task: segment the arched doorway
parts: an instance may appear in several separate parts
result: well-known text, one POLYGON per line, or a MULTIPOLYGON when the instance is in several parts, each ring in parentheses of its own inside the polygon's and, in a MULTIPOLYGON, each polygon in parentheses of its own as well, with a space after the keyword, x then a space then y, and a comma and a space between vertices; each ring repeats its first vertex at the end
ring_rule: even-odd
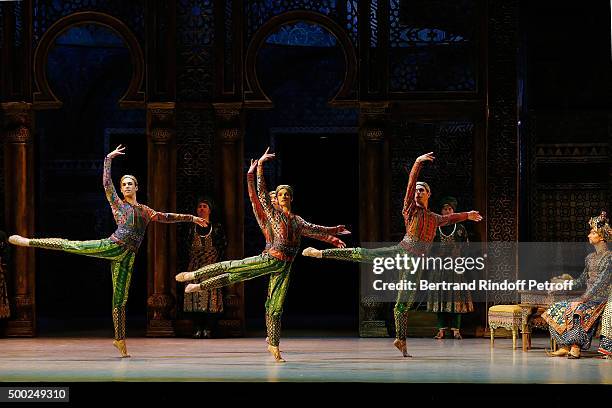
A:
MULTIPOLYGON (((347 66, 347 52, 343 43, 330 28, 317 19, 306 18, 297 20, 286 15, 276 16, 277 22, 264 25, 256 35, 247 53, 247 72, 251 86, 255 85, 260 88, 245 98, 247 107, 249 98, 259 95, 260 107, 266 106, 265 99, 273 109, 247 111, 244 143, 245 160, 259 157, 268 144, 278 157, 266 167, 268 185, 271 189, 278 184, 292 184, 295 188, 294 211, 310 222, 326 225, 347 224, 354 234, 346 240, 349 246, 358 242, 358 115, 356 109, 339 109, 331 107, 330 103, 347 85, 348 72, 354 67, 347 66), (254 44, 260 44, 254 52, 254 44)), ((283 327, 289 329, 328 329, 339 328, 357 331, 358 321, 358 268, 354 265, 313 260, 298 256, 293 266, 290 286, 285 306, 283 327)), ((248 329, 262 328, 267 279, 248 281, 245 287, 245 306, 248 329)), ((263 238, 254 219, 248 197, 245 197, 245 256, 254 255, 263 249, 263 238)), ((302 246, 328 247, 325 243, 303 239, 302 246)))

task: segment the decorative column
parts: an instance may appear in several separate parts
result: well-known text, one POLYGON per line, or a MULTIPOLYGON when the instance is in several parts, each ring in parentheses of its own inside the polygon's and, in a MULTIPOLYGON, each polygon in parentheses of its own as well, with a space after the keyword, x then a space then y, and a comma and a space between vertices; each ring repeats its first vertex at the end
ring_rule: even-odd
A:
MULTIPOLYGON (((517 253, 514 244, 519 238, 519 191, 518 122, 517 65, 519 2, 515 0, 500 2, 490 0, 488 6, 488 62, 487 159, 486 179, 487 193, 487 209, 485 222, 487 226, 487 242, 496 242, 495 252, 492 257, 491 246, 488 250, 489 258, 487 265, 488 278, 496 282, 517 279, 518 273, 517 253)), ((488 304, 514 304, 518 299, 518 293, 514 291, 497 291, 488 293, 488 304)))
MULTIPOLYGON (((170 337, 175 335, 173 323, 176 314, 174 307, 176 303, 174 279, 176 272, 176 226, 172 224, 156 223, 150 223, 148 234, 147 257, 148 288, 147 313, 148 320, 146 336, 151 337, 170 337)), ((166 212, 174 212, 176 208, 176 185, 175 106, 174 102, 147 103, 148 170, 148 201, 153 209, 166 212)))
MULTIPOLYGON (((385 181, 388 177, 388 164, 385 158, 387 148, 386 135, 386 123, 388 112, 388 102, 361 102, 360 107, 360 122, 359 139, 360 161, 360 238, 360 242, 382 242, 385 237, 385 225, 389 222, 385 220, 388 210, 385 205, 386 199, 386 186, 385 181)), ((360 327, 359 331, 361 337, 388 337, 384 314, 385 304, 372 297, 365 297, 362 292, 360 299, 360 327)))
MULTIPOLYGON (((32 130, 34 126, 34 116, 31 104, 23 102, 10 102, 1 104, 4 115, 3 131, 4 135, 5 213, 7 235, 16 234, 28 237, 34 236, 34 172, 32 130)), ((9 268, 9 295, 11 302, 11 314, 7 327, 6 335, 12 337, 32 337, 36 335, 35 282, 35 260, 33 248, 13 247, 13 254, 11 264, 9 268)))
MULTIPOLYGON (((246 176, 243 170, 243 138, 242 103, 233 103, 213 103, 215 113, 216 127, 216 144, 219 159, 218 174, 218 183, 221 206, 224 210, 224 222, 228 242, 227 255, 228 259, 240 259, 244 257, 244 180, 246 176)), ((229 287, 224 307, 225 309, 224 318, 219 321, 219 328, 225 335, 236 337, 244 336, 245 330, 244 291, 244 283, 239 283, 229 287)))

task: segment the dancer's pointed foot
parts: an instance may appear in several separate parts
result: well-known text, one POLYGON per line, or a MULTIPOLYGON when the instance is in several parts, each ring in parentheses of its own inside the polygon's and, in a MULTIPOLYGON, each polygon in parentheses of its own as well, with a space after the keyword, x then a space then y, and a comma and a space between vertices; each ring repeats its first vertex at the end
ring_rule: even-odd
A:
POLYGON ((302 255, 305 256, 318 258, 322 258, 322 251, 312 247, 308 247, 303 250, 302 255))
POLYGON ((128 354, 126 345, 125 340, 114 340, 113 342, 113 346, 118 349, 121 355, 121 358, 127 358, 132 357, 128 354))
POLYGON ((175 276, 175 280, 179 282, 183 282, 190 281, 195 279, 195 275, 194 272, 181 272, 175 276))
POLYGON ((26 247, 30 245, 30 239, 23 237, 19 235, 12 235, 8 238, 8 242, 14 245, 19 246, 26 246, 26 247))
MULTIPOLYGON (((268 347, 269 345, 270 347, 269 338, 269 337, 266 337, 265 341, 268 347)), ((279 352, 283 352, 282 349, 281 351, 279 347, 279 352)))
POLYGON ((445 330, 440 328, 437 334, 434 338, 435 339, 444 339, 445 337, 445 330))
POLYGON ((185 289, 185 293, 190 293, 197 292, 201 291, 200 284, 188 284, 185 289))
POLYGON ((451 329, 453 333, 453 336, 455 340, 462 340, 462 335, 461 337, 460 330, 458 329, 451 329))
POLYGON ((270 345, 268 345, 268 351, 272 354, 275 359, 276 362, 284 363, 285 361, 282 357, 280 352, 279 347, 270 345))
POLYGON ((562 347, 557 350, 558 351, 552 352, 545 350, 546 354, 551 357, 564 357, 568 355, 570 351, 568 347, 562 347))
POLYGON ((411 357, 413 356, 407 353, 407 349, 406 340, 404 340, 396 339, 393 344, 396 348, 402 352, 403 357, 411 357))

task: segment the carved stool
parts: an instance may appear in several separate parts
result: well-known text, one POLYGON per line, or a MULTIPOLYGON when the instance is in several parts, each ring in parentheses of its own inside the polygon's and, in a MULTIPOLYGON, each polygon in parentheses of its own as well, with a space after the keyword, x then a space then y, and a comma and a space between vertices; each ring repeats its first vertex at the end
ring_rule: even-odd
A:
POLYGON ((512 338, 513 350, 516 349, 516 343, 517 333, 522 324, 522 316, 521 307, 518 305, 497 305, 489 308, 488 314, 489 328, 490 326, 491 347, 494 347, 494 332, 496 328, 502 327, 512 332, 512 338))

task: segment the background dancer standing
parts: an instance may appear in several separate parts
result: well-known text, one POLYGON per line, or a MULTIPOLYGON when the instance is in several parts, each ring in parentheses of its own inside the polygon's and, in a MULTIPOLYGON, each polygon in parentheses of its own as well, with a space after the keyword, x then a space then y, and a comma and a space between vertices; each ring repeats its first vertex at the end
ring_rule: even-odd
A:
MULTIPOLYGON (((438 321, 438 332, 434 339, 444 339, 446 330, 451 329, 454 339, 462 339, 460 331, 462 315, 474 311, 473 303, 470 292, 466 290, 437 290, 428 292, 427 311, 436 312, 438 321)), ((434 242, 439 243, 437 256, 444 257, 449 256, 454 258, 462 256, 462 246, 469 243, 467 230, 460 222, 453 225, 438 226, 434 242)), ((449 271, 435 269, 431 281, 436 282, 444 282, 462 284, 465 280, 464 275, 449 271)), ((449 215, 454 213, 458 205, 457 199, 451 196, 443 197, 440 203, 442 216, 449 215)))
MULTIPOLYGON (((191 244, 188 269, 195 270, 203 266, 224 260, 227 243, 225 232, 221 224, 217 222, 213 222, 215 218, 215 208, 212 199, 201 197, 198 201, 196 211, 198 216, 206 221, 207 225, 203 227, 194 224, 191 234, 191 244)), ((223 290, 219 288, 204 292, 185 294, 183 304, 184 312, 190 313, 193 318, 194 326, 193 338, 212 338, 217 321, 224 308, 223 290)))

